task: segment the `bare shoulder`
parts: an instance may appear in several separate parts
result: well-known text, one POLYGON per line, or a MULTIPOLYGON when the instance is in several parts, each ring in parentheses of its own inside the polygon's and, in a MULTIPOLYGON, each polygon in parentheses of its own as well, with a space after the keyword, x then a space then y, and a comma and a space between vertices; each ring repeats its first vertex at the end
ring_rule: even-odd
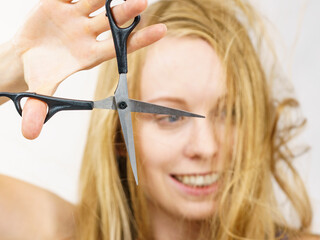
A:
POLYGON ((301 238, 303 240, 320 240, 320 235, 306 235, 301 238))
POLYGON ((74 226, 74 206, 56 195, 46 190, 25 182, 6 176, 0 174, 0 233, 1 239, 19 240, 20 239, 26 240, 33 239, 68 239, 73 236, 74 226))
POLYGON ((310 234, 302 234, 298 237, 294 239, 296 240, 320 240, 320 235, 310 234))

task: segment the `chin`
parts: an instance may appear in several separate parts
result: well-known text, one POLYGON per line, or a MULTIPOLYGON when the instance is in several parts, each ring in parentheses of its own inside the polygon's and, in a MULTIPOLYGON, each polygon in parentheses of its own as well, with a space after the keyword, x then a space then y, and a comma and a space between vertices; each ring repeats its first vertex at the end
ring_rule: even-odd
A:
POLYGON ((199 221, 207 219, 213 216, 216 211, 216 204, 215 202, 211 200, 212 201, 198 202, 188 202, 183 204, 179 204, 179 207, 177 207, 177 210, 179 210, 179 215, 186 219, 199 221))

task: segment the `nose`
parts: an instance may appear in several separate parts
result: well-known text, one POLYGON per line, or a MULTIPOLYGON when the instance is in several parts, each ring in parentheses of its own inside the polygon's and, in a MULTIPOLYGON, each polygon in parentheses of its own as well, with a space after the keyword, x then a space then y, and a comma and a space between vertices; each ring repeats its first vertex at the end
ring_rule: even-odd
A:
POLYGON ((184 155, 190 159, 207 159, 209 160, 215 158, 218 152, 219 141, 218 140, 212 122, 208 121, 210 120, 206 118, 204 119, 195 119, 189 127, 188 140, 185 145, 184 150, 184 155))

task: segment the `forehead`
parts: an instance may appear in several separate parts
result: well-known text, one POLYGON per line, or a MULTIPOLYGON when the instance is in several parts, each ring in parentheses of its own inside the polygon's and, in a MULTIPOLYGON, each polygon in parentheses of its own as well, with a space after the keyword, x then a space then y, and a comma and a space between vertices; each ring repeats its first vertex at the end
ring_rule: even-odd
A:
POLYGON ((180 38, 166 37, 150 47, 147 53, 145 64, 142 71, 141 88, 141 99, 145 101, 151 101, 158 98, 172 97, 185 100, 189 104, 207 101, 211 102, 225 94, 225 81, 222 73, 222 69, 220 61, 213 48, 204 40, 198 38, 184 37, 180 38))

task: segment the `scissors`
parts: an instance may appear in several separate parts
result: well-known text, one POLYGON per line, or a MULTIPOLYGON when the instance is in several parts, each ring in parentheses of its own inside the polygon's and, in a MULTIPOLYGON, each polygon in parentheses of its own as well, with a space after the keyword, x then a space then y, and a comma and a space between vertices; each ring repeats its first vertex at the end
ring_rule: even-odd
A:
POLYGON ((106 14, 108 18, 116 51, 116 55, 117 59, 119 76, 118 85, 113 96, 97 101, 90 101, 70 99, 53 97, 29 92, 14 93, 4 92, 0 92, 0 97, 7 97, 13 101, 17 111, 22 116, 21 100, 25 98, 32 98, 40 100, 46 103, 48 107, 48 111, 45 119, 45 123, 55 114, 60 111, 67 110, 91 110, 95 108, 116 110, 118 113, 127 151, 136 183, 138 186, 138 180, 133 131, 131 116, 131 112, 135 112, 157 114, 170 115, 174 116, 195 117, 204 118, 204 116, 188 112, 136 100, 130 99, 129 100, 127 84, 127 74, 128 70, 127 63, 127 41, 128 37, 132 31, 140 21, 140 15, 136 16, 133 22, 129 27, 121 28, 117 26, 112 15, 110 5, 112 0, 107 0, 105 5, 106 9, 106 14))

